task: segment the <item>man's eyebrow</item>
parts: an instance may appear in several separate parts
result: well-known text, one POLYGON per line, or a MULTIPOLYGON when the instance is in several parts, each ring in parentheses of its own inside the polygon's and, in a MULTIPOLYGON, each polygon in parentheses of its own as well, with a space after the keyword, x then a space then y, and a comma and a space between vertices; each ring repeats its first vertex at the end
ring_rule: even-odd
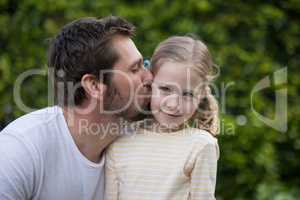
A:
POLYGON ((129 70, 130 69, 137 65, 138 64, 142 63, 143 61, 142 57, 141 59, 140 57, 139 59, 134 62, 134 63, 129 66, 129 70))

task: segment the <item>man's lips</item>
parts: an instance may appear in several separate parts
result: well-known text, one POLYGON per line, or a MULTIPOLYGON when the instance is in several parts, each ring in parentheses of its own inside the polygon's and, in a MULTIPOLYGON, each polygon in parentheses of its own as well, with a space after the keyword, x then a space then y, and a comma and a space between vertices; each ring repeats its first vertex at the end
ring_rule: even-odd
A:
POLYGON ((150 81, 149 83, 146 83, 143 85, 144 87, 147 91, 151 91, 152 89, 150 81))
POLYGON ((149 84, 145 83, 141 89, 140 92, 140 94, 148 96, 151 96, 152 92, 151 84, 149 84))

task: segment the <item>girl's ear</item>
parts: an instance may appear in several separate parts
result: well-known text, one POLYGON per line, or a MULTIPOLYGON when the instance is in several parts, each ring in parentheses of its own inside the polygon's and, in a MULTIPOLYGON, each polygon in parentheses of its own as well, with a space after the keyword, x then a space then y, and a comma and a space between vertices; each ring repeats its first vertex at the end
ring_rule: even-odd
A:
POLYGON ((105 92, 107 88, 108 87, 104 84, 93 75, 91 74, 85 74, 81 79, 81 85, 84 89, 86 93, 88 98, 92 98, 96 100, 101 100, 103 99, 103 95, 105 92))

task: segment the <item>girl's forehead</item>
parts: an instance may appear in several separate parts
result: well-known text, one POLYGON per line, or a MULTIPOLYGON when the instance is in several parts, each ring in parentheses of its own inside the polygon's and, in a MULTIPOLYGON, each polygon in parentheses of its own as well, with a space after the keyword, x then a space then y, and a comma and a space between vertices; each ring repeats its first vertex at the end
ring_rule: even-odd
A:
POLYGON ((201 81, 201 77, 199 75, 192 66, 187 63, 171 62, 164 62, 159 68, 154 75, 154 81, 167 82, 187 82, 185 81, 193 82, 197 82, 201 81))

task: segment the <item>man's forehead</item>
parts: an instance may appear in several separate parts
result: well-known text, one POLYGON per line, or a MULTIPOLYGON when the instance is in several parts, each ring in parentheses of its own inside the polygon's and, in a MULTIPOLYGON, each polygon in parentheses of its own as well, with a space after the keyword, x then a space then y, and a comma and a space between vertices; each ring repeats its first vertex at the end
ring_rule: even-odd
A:
POLYGON ((129 37, 123 36, 116 36, 113 40, 112 44, 119 57, 119 58, 116 64, 115 65, 116 67, 121 66, 125 67, 124 66, 124 65, 128 66, 134 63, 139 61, 142 57, 140 53, 134 43, 129 37))

